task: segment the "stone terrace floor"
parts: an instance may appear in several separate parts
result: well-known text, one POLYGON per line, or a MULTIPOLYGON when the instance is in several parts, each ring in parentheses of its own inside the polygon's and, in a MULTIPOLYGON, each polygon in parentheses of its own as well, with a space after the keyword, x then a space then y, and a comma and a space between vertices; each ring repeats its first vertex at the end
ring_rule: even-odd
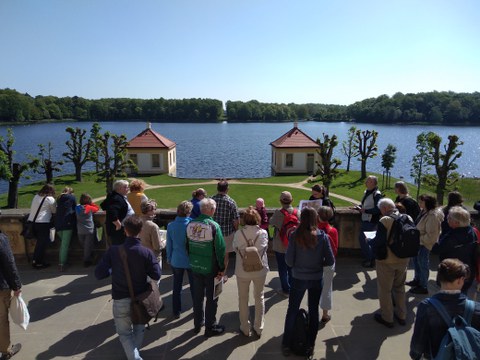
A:
MULTIPOLYGON (((12 343, 21 342, 23 347, 14 359, 125 359, 124 354, 113 325, 109 278, 99 282, 94 277, 92 268, 73 266, 64 273, 59 273, 55 266, 41 271, 32 269, 26 264, 18 264, 24 286, 23 296, 29 307, 31 319, 27 332, 11 323, 12 343)), ((227 328, 224 335, 207 339, 203 337, 203 332, 194 336, 191 303, 188 288, 183 297, 186 310, 178 321, 173 318, 171 312, 171 298, 172 276, 167 265, 160 286, 167 306, 158 320, 146 333, 141 355, 145 359, 258 359, 265 360, 283 358, 281 351, 281 339, 288 300, 276 293, 279 283, 276 270, 270 271, 265 287, 266 318, 264 331, 260 339, 255 337, 247 338, 239 334, 237 289, 234 275, 226 284, 219 300, 217 320, 227 328)), ((319 329, 314 359, 408 359, 409 344, 417 305, 424 297, 407 294, 408 308, 407 325, 389 329, 375 322, 372 316, 379 306, 376 294, 376 273, 374 269, 363 269, 360 265, 360 257, 337 258, 337 271, 334 284, 332 320, 319 329)), ((435 272, 431 272, 429 288, 431 295, 438 290, 434 282, 435 272)), ((231 258, 229 275, 233 273, 234 260, 231 258)), ((410 270, 406 279, 411 279, 414 271, 410 270)), ((269 262, 274 265, 276 261, 272 257, 269 262)), ((292 354, 289 359, 298 358, 292 354)), ((302 306, 306 308, 306 298, 302 306)))

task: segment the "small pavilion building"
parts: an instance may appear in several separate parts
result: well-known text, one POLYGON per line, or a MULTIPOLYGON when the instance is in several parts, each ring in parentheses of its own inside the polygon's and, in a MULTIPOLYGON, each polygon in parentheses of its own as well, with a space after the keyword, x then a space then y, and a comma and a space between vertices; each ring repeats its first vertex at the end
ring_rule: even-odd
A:
POLYGON ((315 140, 314 140, 298 128, 298 125, 296 121, 292 129, 274 141, 269 144, 272 146, 272 164, 271 162, 272 175, 291 174, 314 174, 317 169, 317 162, 321 160, 317 151, 320 147, 315 140))
POLYGON ((137 174, 139 175, 167 173, 172 176, 176 176, 176 143, 151 129, 151 123, 148 123, 147 128, 139 134, 129 141, 127 148, 127 156, 137 165, 138 169, 134 171, 133 169, 128 169, 129 174, 137 174))

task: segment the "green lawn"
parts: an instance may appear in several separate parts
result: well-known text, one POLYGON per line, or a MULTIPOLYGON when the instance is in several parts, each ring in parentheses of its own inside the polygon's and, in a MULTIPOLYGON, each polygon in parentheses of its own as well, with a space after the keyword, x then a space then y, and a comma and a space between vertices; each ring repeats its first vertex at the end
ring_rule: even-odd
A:
MULTIPOLYGON (((254 205, 257 198, 260 197, 264 198, 266 207, 279 207, 279 196, 282 191, 287 190, 291 192, 296 204, 299 200, 306 199, 310 196, 310 191, 299 189, 292 189, 284 187, 247 184, 230 184, 229 194, 236 202, 238 206, 242 208, 254 205)), ((148 197, 156 200, 160 208, 175 208, 181 200, 190 200, 192 191, 197 187, 193 186, 182 186, 180 187, 172 187, 166 188, 150 189, 145 192, 148 197)), ((204 187, 210 197, 216 193, 216 185, 208 185, 204 187)))
POLYGON ((305 180, 308 177, 305 175, 282 175, 280 176, 274 176, 266 178, 251 178, 241 179, 242 182, 265 183, 283 184, 287 184, 298 183, 305 180))
MULTIPOLYGON (((257 179, 238 179, 243 184, 231 184, 229 193, 236 201, 239 207, 246 207, 254 204, 257 197, 265 198, 266 206, 274 208, 279 205, 279 195, 281 191, 288 190, 293 194, 295 204, 304 199, 308 199, 312 182, 304 185, 305 190, 287 187, 288 184, 295 184, 308 179, 306 175, 293 175, 291 176, 280 176, 257 179), (284 184, 287 186, 277 186, 272 184, 284 184), (259 183, 267 185, 257 185, 253 183, 259 183)), ((150 198, 156 199, 160 208, 172 209, 176 207, 181 200, 190 200, 192 191, 199 187, 205 188, 209 196, 216 193, 216 184, 200 185, 196 184, 212 181, 208 179, 180 179, 171 177, 167 175, 141 176, 150 186, 163 185, 169 187, 146 190, 146 195, 150 198)), ((73 188, 77 197, 83 192, 87 192, 94 198, 99 198, 105 196, 105 185, 101 183, 95 183, 92 173, 84 173, 82 184, 76 182, 73 175, 62 176, 55 179, 55 192, 60 193, 64 186, 69 186, 73 188)), ((364 180, 360 180, 360 172, 356 171, 347 172, 342 170, 340 175, 334 181, 329 192, 353 198, 360 201, 365 189, 364 180)), ((461 179, 458 184, 459 190, 464 197, 466 206, 471 208, 474 202, 480 199, 480 179, 461 179)), ((34 195, 41 187, 43 183, 38 182, 19 189, 19 208, 28 208, 34 195)), ((396 198, 392 189, 383 190, 381 176, 379 176, 379 187, 385 195, 391 198, 396 198)), ((350 206, 350 203, 331 196, 337 207, 350 206)), ((7 194, 0 194, 0 207, 5 208, 7 194)), ((433 188, 422 188, 420 192, 433 194, 433 188)), ((416 187, 410 183, 409 188, 413 197, 416 193, 416 187)), ((391 186, 399 179, 391 178, 391 186)))
MULTIPOLYGON (((330 193, 340 194, 355 199, 361 200, 365 189, 365 179, 360 179, 361 174, 360 171, 351 171, 347 173, 345 170, 341 170, 339 175, 333 182, 330 188, 330 193)), ((379 188, 385 196, 395 199, 396 195, 393 189, 394 182, 401 180, 402 179, 391 178, 390 184, 390 188, 386 189, 384 188, 381 175, 373 174, 378 176, 379 182, 379 188)), ((416 188, 414 184, 408 184, 409 190, 412 196, 415 196, 416 188)), ((422 189, 423 192, 427 193, 431 193, 431 189, 422 189)), ((315 183, 311 183, 303 185, 309 188, 315 183)))

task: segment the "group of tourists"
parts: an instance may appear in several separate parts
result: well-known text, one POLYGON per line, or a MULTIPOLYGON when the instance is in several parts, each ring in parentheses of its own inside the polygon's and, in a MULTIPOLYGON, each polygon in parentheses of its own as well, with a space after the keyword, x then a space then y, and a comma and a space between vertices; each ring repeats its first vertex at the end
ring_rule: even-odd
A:
MULTIPOLYGON (((128 359, 141 359, 140 351, 145 325, 132 323, 130 316, 131 297, 128 282, 132 283, 135 296, 145 292, 151 281, 159 282, 162 271, 162 250, 166 248, 166 259, 173 273, 172 314, 176 320, 182 316, 182 290, 185 273, 188 278, 193 306, 193 330, 196 335, 204 328, 204 337, 218 336, 224 333, 226 327, 216 321, 219 292, 228 279, 226 274, 231 254, 235 253, 235 274, 238 291, 239 329, 242 336, 261 336, 265 325, 264 287, 269 269, 267 251, 270 246, 274 252, 280 283, 277 293, 288 299, 282 342, 282 354, 297 353, 295 346, 298 342, 297 318, 303 297, 308 292, 308 327, 303 355, 312 359, 320 322, 331 321, 332 289, 338 245, 338 230, 332 226, 335 218, 335 208, 324 186, 313 185, 311 200, 322 200, 319 207, 294 208, 292 194, 287 191, 280 192, 279 207, 268 220, 264 199, 258 198, 253 206, 246 208, 241 219, 236 203, 228 194, 228 181, 222 180, 217 185, 217 193, 210 198, 202 187, 195 190, 190 201, 182 201, 177 208, 177 217, 167 225, 166 239, 161 236, 158 226, 153 221, 157 204, 144 194, 145 182, 118 180, 101 206, 106 213, 105 227, 111 246, 96 266, 95 274, 98 279, 112 276, 113 316, 116 330, 128 359), (249 301, 251 283, 255 308, 254 317, 250 316, 249 301), (124 247, 130 275, 128 279, 119 247, 124 247), (271 239, 268 228, 274 229, 271 239)), ((444 305, 449 315, 463 314, 469 289, 478 273, 477 244, 480 234, 470 223, 470 214, 462 205, 461 195, 457 192, 449 193, 447 207, 437 208, 435 198, 422 194, 418 203, 410 197, 405 182, 395 183, 396 200, 383 198, 377 186, 377 177, 369 176, 366 181, 366 189, 360 205, 355 207, 361 214, 362 221, 359 242, 364 256, 363 267, 376 268, 380 311, 374 314, 374 320, 388 328, 394 327, 395 320, 401 326, 406 325, 406 306, 405 285, 411 286, 411 294, 428 294, 429 262, 430 252, 439 255, 440 261, 437 278, 441 291, 433 297, 444 305), (413 259, 415 277, 406 283, 407 270, 410 259, 396 256, 389 246, 394 220, 405 213, 420 233, 420 248, 413 259), (369 237, 365 234, 374 231, 376 236, 369 237)), ((51 220, 55 218, 55 225, 60 241, 59 270, 64 271, 68 263, 68 250, 72 232, 76 229, 85 249, 84 262, 86 266, 93 264, 92 251, 95 238, 93 215, 99 209, 88 194, 82 194, 78 206, 72 188, 66 188, 56 200, 53 187, 46 184, 33 199, 29 219, 34 222, 37 239, 32 265, 38 270, 49 265, 45 260, 45 251, 50 241, 51 220)), ((430 358, 437 354, 440 342, 448 327, 439 316, 432 316, 436 309, 428 299, 419 304, 410 351, 411 359, 430 358)), ((7 288, 16 294, 22 288, 14 267, 7 288)), ((480 330, 480 304, 475 303, 471 326, 480 330)), ((2 352, 10 352, 2 344, 2 352)))
POLYGON ((55 195, 55 190, 52 185, 48 184, 43 186, 39 192, 33 198, 28 219, 28 221, 33 223, 34 234, 36 239, 32 262, 33 269, 43 269, 51 266, 46 260, 46 251, 49 244, 55 240, 55 232, 60 240, 59 261, 58 267, 61 272, 65 271, 68 263, 68 253, 71 240, 74 231, 77 232, 78 240, 84 249, 83 264, 87 267, 93 264, 93 253, 95 237, 96 233, 93 218, 93 214, 99 210, 98 206, 92 202, 91 196, 86 193, 82 194, 77 205, 72 187, 65 187, 56 200, 55 195))
MULTIPOLYGON (((360 244, 365 258, 362 265, 368 268, 376 267, 377 277, 377 289, 380 306, 380 312, 374 314, 374 320, 388 328, 394 327, 394 320, 401 326, 406 326, 406 302, 405 285, 410 286, 410 294, 428 295, 429 263, 430 252, 438 255, 440 263, 437 274, 437 283, 441 289, 433 298, 446 308, 449 320, 457 315, 463 315, 467 302, 467 294, 476 277, 480 282, 480 258, 479 254, 480 232, 471 224, 470 213, 464 208, 461 194, 455 191, 448 194, 448 205, 442 208, 437 207, 436 198, 426 194, 420 196, 418 204, 408 193, 407 186, 402 182, 395 183, 396 199, 383 198, 377 186, 377 178, 370 175, 366 181, 366 188, 361 204, 357 209, 362 213, 362 231, 359 237, 360 244), (410 259, 395 253, 391 248, 393 231, 398 231, 393 225, 403 213, 419 234, 419 247, 411 258, 414 269, 414 279, 406 281, 407 270, 410 259), (368 239, 364 231, 376 231, 375 237, 368 239)), ((413 336, 411 342, 410 355, 412 359, 434 358, 440 350, 440 343, 452 321, 445 322, 434 306, 435 300, 427 299, 420 304, 417 313, 413 336)), ((471 327, 480 330, 480 303, 476 302, 471 311, 471 327)))

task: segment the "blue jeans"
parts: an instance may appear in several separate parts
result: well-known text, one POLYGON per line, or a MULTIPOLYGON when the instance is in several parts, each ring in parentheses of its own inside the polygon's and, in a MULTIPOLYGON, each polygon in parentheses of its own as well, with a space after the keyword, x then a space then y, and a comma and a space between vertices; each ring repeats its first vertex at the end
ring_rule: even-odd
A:
POLYGON ((113 314, 116 331, 119 336, 123 348, 128 360, 142 360, 138 349, 142 346, 144 334, 145 325, 133 325, 130 316, 130 308, 131 298, 123 298, 125 299, 113 300, 113 314))
POLYGON ((190 291, 192 298, 192 303, 194 296, 192 270, 183 268, 178 268, 171 266, 173 271, 173 287, 172 302, 173 314, 178 316, 181 312, 181 297, 183 282, 184 272, 186 272, 188 276, 190 287, 190 291))
POLYGON ((303 280, 292 278, 288 307, 285 322, 284 333, 281 345, 289 347, 291 346, 291 339, 297 313, 306 290, 308 290, 308 305, 309 321, 308 340, 309 346, 314 347, 319 325, 319 302, 323 284, 323 280, 303 280))
POLYGON ((362 221, 361 226, 359 237, 359 243, 365 260, 370 261, 374 260, 374 255, 371 247, 366 241, 366 239, 364 233, 366 231, 373 231, 377 230, 377 224, 366 221, 362 221))
POLYGON ((419 282, 419 286, 426 288, 428 283, 429 273, 429 255, 430 251, 426 248, 424 246, 420 246, 420 249, 416 257, 413 258, 414 268, 415 274, 413 278, 419 282))
POLYGON ((205 328, 208 329, 214 325, 216 321, 216 315, 218 299, 213 300, 214 290, 214 280, 215 276, 212 274, 205 275, 193 272, 193 284, 194 300, 193 304, 194 316, 194 328, 200 328, 203 321, 204 313, 205 315, 205 328), (203 307, 203 303, 205 296, 206 298, 205 313, 203 307))
POLYGON ((292 275, 291 268, 286 264, 285 259, 285 253, 275 252, 279 276, 283 292, 288 293, 290 292, 290 284, 292 277, 292 275))

